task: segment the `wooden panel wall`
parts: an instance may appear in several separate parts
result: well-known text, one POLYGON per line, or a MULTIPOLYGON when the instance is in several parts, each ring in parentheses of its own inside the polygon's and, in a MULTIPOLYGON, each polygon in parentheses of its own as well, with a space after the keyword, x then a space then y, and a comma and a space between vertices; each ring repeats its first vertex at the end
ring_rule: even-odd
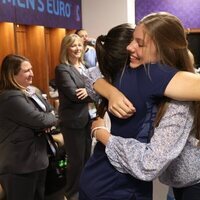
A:
POLYGON ((58 28, 53 28, 55 29, 50 29, 46 30, 46 43, 48 55, 48 61, 50 66, 49 71, 49 78, 50 80, 55 78, 55 68, 57 64, 58 66, 59 61, 59 57, 60 45, 63 38, 66 34, 66 29, 58 28))
POLYGON ((2 23, 1 21, 0 26, 0 64, 6 55, 11 53, 15 53, 26 56, 28 58, 29 58, 33 67, 34 76, 33 83, 36 87, 40 88, 44 93, 48 93, 49 80, 54 79, 54 71, 55 67, 59 62, 59 56, 60 44, 62 40, 66 33, 66 29, 60 28, 46 28, 42 26, 36 26, 18 25, 11 23, 2 23))
POLYGON ((16 53, 20 55, 26 56, 27 58, 27 48, 26 33, 26 26, 22 25, 15 25, 15 30, 16 40, 15 44, 16 42, 16 53))
POLYGON ((55 78, 55 68, 59 63, 59 55, 61 42, 65 35, 70 34, 75 32, 75 30, 68 30, 61 28, 46 28, 45 34, 47 51, 48 57, 48 62, 50 67, 49 68, 49 79, 51 80, 55 78))
POLYGON ((7 54, 14 53, 16 52, 15 45, 15 40, 14 27, 13 23, 6 23, 2 22, 4 23, 0 23, 0 63, 1 63, 3 59, 7 54))
POLYGON ((48 87, 49 79, 48 75, 49 73, 49 69, 47 55, 46 50, 44 28, 43 26, 27 26, 26 36, 27 46, 27 56, 30 60, 32 64, 33 68, 34 75, 33 84, 38 87, 44 92, 47 93, 48 91, 48 87))

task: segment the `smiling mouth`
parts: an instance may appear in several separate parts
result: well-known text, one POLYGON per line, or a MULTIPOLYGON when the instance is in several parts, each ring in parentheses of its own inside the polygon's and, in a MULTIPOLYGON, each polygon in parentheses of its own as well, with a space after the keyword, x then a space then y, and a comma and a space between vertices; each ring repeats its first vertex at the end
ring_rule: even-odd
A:
POLYGON ((130 58, 131 61, 139 61, 141 59, 135 56, 131 55, 130 58))

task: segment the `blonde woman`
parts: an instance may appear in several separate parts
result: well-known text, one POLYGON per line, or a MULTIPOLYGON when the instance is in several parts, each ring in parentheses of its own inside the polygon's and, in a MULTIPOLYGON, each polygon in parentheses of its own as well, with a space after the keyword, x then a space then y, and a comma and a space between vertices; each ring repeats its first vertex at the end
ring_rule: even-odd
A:
POLYGON ((56 84, 58 89, 59 97, 59 105, 58 112, 60 121, 61 131, 63 134, 66 152, 68 156, 67 179, 67 185, 65 190, 67 199, 78 199, 78 195, 79 179, 81 172, 86 162, 90 155, 91 148, 90 127, 90 118, 88 106, 88 103, 93 101, 88 95, 87 91, 85 87, 84 79, 82 75, 86 69, 83 60, 83 54, 84 52, 82 39, 76 34, 71 34, 64 37, 61 44, 60 55, 60 64, 56 67, 55 74, 56 84))

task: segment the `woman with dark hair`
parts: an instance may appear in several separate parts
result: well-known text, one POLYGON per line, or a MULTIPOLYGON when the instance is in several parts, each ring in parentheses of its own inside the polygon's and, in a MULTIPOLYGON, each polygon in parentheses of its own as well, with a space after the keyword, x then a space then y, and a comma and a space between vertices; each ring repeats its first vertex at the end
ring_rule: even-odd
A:
MULTIPOLYGON (((108 32, 107 36, 102 35, 97 38, 96 43, 96 49, 98 61, 99 65, 97 67, 90 69, 85 73, 87 73, 85 83, 86 81, 86 88, 89 92, 90 97, 91 95, 98 103, 98 100, 99 96, 95 96, 96 94, 93 89, 93 83, 95 84, 96 79, 98 82, 100 77, 104 76, 104 80, 106 80, 110 83, 113 83, 117 78, 117 74, 122 73, 125 66, 129 64, 130 61, 128 51, 126 50, 126 46, 130 43, 132 39, 132 35, 134 30, 134 26, 128 23, 124 23, 113 28, 108 32)), ((98 110, 98 115, 103 116, 107 108, 107 103, 108 105, 107 99, 103 98, 103 96, 101 96, 101 103, 98 110)), ((127 104, 131 105, 130 104, 129 101, 127 99, 127 104)), ((113 91, 111 92, 115 92, 115 88, 113 87, 113 91)), ((116 94, 118 95, 118 90, 116 94)))

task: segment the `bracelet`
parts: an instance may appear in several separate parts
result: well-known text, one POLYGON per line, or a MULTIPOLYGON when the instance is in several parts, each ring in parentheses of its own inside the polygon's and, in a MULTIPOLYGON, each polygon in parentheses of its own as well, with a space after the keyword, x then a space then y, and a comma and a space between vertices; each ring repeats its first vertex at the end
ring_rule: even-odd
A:
POLYGON ((104 126, 100 126, 93 128, 91 131, 91 138, 94 138, 92 137, 96 138, 96 131, 99 129, 103 129, 108 131, 109 133, 109 130, 104 126))

